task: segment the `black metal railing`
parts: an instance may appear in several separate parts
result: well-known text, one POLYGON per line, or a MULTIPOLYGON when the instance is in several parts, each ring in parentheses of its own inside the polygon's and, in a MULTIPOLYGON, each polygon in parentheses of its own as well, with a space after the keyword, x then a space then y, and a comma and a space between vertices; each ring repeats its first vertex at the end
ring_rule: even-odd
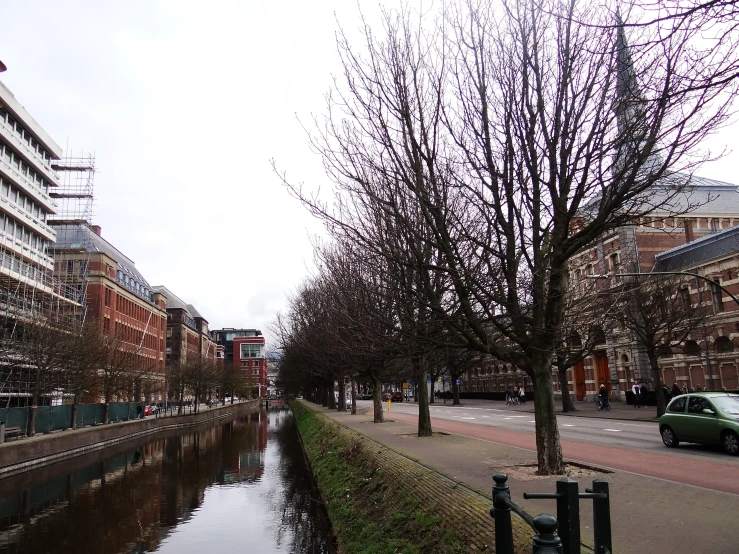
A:
POLYGON ((496 473, 493 477, 495 484, 492 489, 493 497, 493 507, 490 512, 495 522, 495 542, 496 554, 514 554, 514 542, 511 512, 515 513, 534 529, 533 554, 581 554, 579 503, 581 498, 593 499, 594 550, 596 554, 611 554, 612 550, 609 489, 606 481, 599 479, 594 480, 592 489, 585 489, 584 494, 578 491, 578 482, 569 478, 557 480, 555 493, 524 493, 524 499, 556 499, 557 517, 547 514, 532 516, 511 499, 510 489, 506 484, 508 477, 505 473, 496 473))

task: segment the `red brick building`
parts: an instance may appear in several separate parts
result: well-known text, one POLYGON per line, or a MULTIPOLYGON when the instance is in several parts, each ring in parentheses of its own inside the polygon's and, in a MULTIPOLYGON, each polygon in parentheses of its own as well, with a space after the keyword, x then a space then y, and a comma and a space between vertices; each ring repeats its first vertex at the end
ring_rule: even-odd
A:
POLYGON ((154 291, 132 261, 102 237, 100 227, 83 224, 55 225, 57 235, 54 272, 56 276, 79 289, 79 294, 85 305, 87 320, 98 321, 105 333, 114 334, 122 338, 124 348, 135 352, 138 359, 137 367, 145 369, 150 377, 146 389, 151 391, 149 401, 163 400, 165 377, 165 336, 167 327, 166 296, 154 291))
POLYGON ((225 363, 232 363, 242 371, 247 373, 249 377, 254 383, 254 395, 265 396, 268 389, 267 366, 265 351, 265 340, 260 330, 254 329, 241 329, 225 328, 225 329, 213 331, 213 335, 219 346, 223 346, 225 363))

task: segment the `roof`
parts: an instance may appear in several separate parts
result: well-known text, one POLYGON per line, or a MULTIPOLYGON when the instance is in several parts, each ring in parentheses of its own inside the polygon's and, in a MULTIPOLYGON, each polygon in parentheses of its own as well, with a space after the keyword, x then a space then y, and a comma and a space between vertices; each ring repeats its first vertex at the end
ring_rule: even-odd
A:
POLYGON ((52 225, 57 234, 53 249, 82 249, 92 253, 99 252, 105 254, 117 262, 117 269, 123 272, 147 288, 152 288, 136 267, 134 262, 111 244, 93 231, 85 224, 67 224, 63 225, 52 225))
POLYGON ((739 254, 739 225, 729 229, 708 235, 689 243, 678 246, 656 255, 653 271, 676 271, 700 264, 707 261, 733 254, 739 254))
POLYGON ((167 298, 167 309, 180 309, 185 311, 187 315, 193 318, 199 318, 205 320, 205 319, 192 304, 186 304, 181 298, 164 286, 152 286, 152 291, 164 294, 167 298))

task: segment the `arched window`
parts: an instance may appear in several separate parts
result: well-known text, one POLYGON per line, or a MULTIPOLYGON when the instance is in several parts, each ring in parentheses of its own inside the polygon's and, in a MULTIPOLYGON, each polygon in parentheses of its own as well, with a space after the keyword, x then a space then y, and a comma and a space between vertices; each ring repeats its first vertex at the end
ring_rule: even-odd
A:
POLYGON ((701 356, 701 351, 700 346, 696 343, 698 342, 691 340, 686 341, 684 346, 683 351, 686 356, 701 356))
POLYGON ((721 336, 716 339, 714 346, 716 352, 721 353, 734 352, 734 346, 732 342, 727 336, 721 336))

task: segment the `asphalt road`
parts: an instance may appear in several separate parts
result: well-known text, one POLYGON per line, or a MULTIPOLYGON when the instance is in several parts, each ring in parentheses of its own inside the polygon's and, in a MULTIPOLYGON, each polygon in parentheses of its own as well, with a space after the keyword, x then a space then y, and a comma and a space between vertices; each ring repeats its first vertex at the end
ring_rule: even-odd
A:
MULTIPOLYGON (((618 420, 592 417, 557 416, 564 456, 570 459, 712 489, 739 494, 739 481, 736 477, 739 466, 739 457, 728 456, 717 447, 684 444, 675 449, 669 449, 662 444, 656 422, 618 420)), ((493 406, 459 406, 431 404, 432 425, 436 430, 452 432, 494 442, 531 450, 535 449, 534 434, 534 414, 493 406)), ((386 418, 414 422, 419 409, 415 403, 392 403, 390 412, 385 414, 386 418)), ((372 410, 372 401, 359 401, 358 406, 372 410)), ((387 410, 387 402, 382 407, 387 410)))

